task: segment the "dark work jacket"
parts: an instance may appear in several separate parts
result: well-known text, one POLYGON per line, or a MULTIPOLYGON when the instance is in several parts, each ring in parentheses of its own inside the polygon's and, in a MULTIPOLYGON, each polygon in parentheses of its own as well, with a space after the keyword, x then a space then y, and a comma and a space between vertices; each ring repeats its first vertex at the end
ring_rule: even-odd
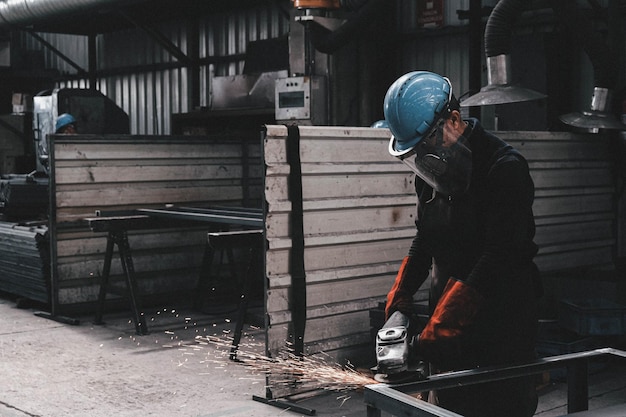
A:
POLYGON ((539 289, 537 271, 532 259, 537 254, 537 247, 533 241, 535 230, 533 211, 534 187, 527 163, 520 153, 497 137, 485 131, 477 119, 469 119, 466 133, 472 153, 472 177, 468 193, 448 198, 435 192, 420 179, 416 177, 416 189, 418 200, 416 223, 417 232, 409 253, 410 259, 408 268, 414 279, 410 281, 410 293, 415 293, 425 280, 432 265, 432 282, 430 294, 430 309, 432 313, 448 279, 452 277, 461 280, 478 290, 485 299, 485 303, 474 323, 463 336, 463 353, 434 364, 440 370, 456 370, 488 365, 503 364, 532 360, 534 356, 536 325, 536 300, 539 289))

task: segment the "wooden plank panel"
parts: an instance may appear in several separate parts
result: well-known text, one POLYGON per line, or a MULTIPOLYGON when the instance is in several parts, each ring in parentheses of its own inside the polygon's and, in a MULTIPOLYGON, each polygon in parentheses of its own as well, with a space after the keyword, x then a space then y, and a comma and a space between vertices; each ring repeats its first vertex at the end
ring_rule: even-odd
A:
MULTIPOLYGON (((202 245, 206 242, 206 234, 208 230, 199 227, 194 229, 188 228, 184 229, 135 231, 130 233, 128 237, 130 246, 135 251, 146 249, 149 250, 155 250, 161 248, 167 248, 195 246, 202 245)), ((62 258, 78 256, 94 255, 100 258, 104 252, 106 244, 106 234, 87 231, 87 233, 78 236, 74 233, 67 233, 59 232, 57 242, 57 255, 62 258)))
MULTIPOLYGON (((396 240, 347 243, 342 245, 336 245, 313 247, 306 247, 304 259, 306 270, 320 270, 352 267, 363 264, 369 265, 387 262, 391 260, 401 260, 407 253, 412 239, 398 239, 396 240)), ((268 276, 288 274, 289 249, 281 250, 276 249, 268 252, 266 259, 268 276)))
MULTIPOLYGON (((363 293, 351 294, 345 283, 350 281, 350 272, 357 271, 364 274, 363 280, 373 279, 381 285, 371 292, 387 292, 384 282, 393 280, 398 263, 407 251, 414 232, 415 201, 412 175, 386 152, 389 135, 387 131, 366 128, 324 127, 307 126, 300 129, 305 237, 305 266, 307 270, 308 318, 307 327, 306 342, 311 351, 332 345, 338 349, 350 349, 351 338, 342 333, 351 331, 352 326, 343 327, 346 321, 338 322, 334 326, 325 321, 325 309, 343 319, 342 302, 357 310, 350 312, 356 316, 365 312, 363 293), (375 231, 377 227, 387 228, 390 234, 384 239, 366 239, 367 231, 375 231), (395 210, 405 213, 396 228, 388 217, 395 210), (373 194, 381 198, 380 205, 366 204, 373 194), (381 273, 369 275, 365 272, 368 268, 381 273), (397 239, 391 236, 398 231, 397 239)), ((495 132, 528 158, 537 193, 534 209, 537 223, 537 241, 541 247, 537 262, 542 270, 550 271, 575 266, 601 264, 608 261, 615 241, 612 223, 615 219, 614 211, 612 166, 607 139, 597 135, 575 134, 560 132, 495 132)), ((270 286, 267 309, 274 326, 268 333, 268 346, 270 350, 284 343, 290 318, 288 307, 289 282, 288 257, 290 246, 288 223, 291 206, 288 200, 287 183, 289 172, 286 155, 287 128, 269 126, 264 143, 266 199, 269 205, 267 232, 270 248, 265 259, 270 286)), ((427 290, 422 288, 420 296, 424 297, 427 290)))
POLYGON ((339 303, 343 305, 352 301, 364 299, 369 299, 386 295, 393 283, 393 277, 390 281, 389 276, 374 276, 355 280, 335 281, 326 285, 323 283, 316 285, 311 285, 307 287, 307 301, 309 306, 323 306, 331 304, 339 303))
MULTIPOLYGON (((142 274, 137 275, 138 286, 142 294, 147 295, 152 294, 181 293, 182 290, 192 291, 195 287, 195 281, 190 280, 190 276, 187 270, 168 270, 164 271, 156 271, 150 272, 149 276, 142 274)), ((59 300, 61 304, 73 304, 79 302, 96 302, 98 294, 98 286, 95 280, 79 279, 81 280, 62 281, 59 290, 59 300)), ((152 307, 144 306, 144 311, 149 321, 150 315, 159 311, 161 307, 152 307)), ((121 276, 112 276, 111 279, 115 281, 120 288, 124 288, 124 281, 121 276)), ((123 296, 109 294, 106 299, 119 299, 123 296)), ((128 312, 129 321, 131 316, 130 310, 124 310, 128 312)))
POLYGON ((172 183, 167 185, 159 184, 155 186, 144 184, 139 190, 135 184, 126 184, 119 186, 111 186, 105 183, 100 189, 88 189, 68 190, 60 189, 57 194, 58 208, 73 207, 91 207, 96 206, 101 208, 122 205, 126 206, 133 205, 143 207, 150 205, 172 203, 184 203, 188 201, 192 201, 237 200, 242 198, 242 188, 230 183, 219 187, 212 187, 194 182, 190 184, 180 184, 172 183))
POLYGON ((307 320, 307 330, 305 336, 305 342, 333 339, 337 337, 353 334, 365 333, 369 333, 370 327, 368 312, 364 310, 338 315, 323 317, 307 320))
MULTIPOLYGON (((338 281, 311 283, 307 280, 307 306, 312 308, 316 306, 323 306, 322 310, 328 310, 328 315, 336 303, 341 310, 346 309, 346 304, 360 300, 368 300, 369 303, 376 303, 381 297, 385 296, 391 287, 395 276, 395 271, 393 274, 362 277, 355 279, 350 279, 338 281)), ((288 310, 288 287, 271 290, 271 303, 276 310, 288 310)), ((338 312, 335 308, 333 311, 338 312)))
POLYGON ((124 165, 118 166, 114 165, 89 167, 84 166, 76 167, 57 167, 55 173, 58 184, 118 183, 151 183, 161 181, 169 182, 192 181, 207 179, 213 180, 226 179, 242 179, 242 164, 224 164, 218 165, 196 164, 187 163, 183 165, 159 165, 145 166, 150 161, 143 161, 138 165, 128 166, 124 165))
POLYGON ((601 239, 611 235, 614 226, 612 220, 603 220, 605 221, 585 222, 587 223, 578 222, 549 225, 537 227, 535 242, 541 247, 544 247, 561 242, 566 242, 585 241, 601 239))
MULTIPOLYGON (((78 221, 86 217, 93 217, 96 210, 123 210, 147 207, 161 207, 166 204, 206 206, 213 204, 228 204, 241 205, 244 199, 261 201, 263 189, 261 142, 249 143, 227 137, 109 136, 96 137, 76 135, 69 137, 54 137, 51 143, 53 160, 55 215, 55 278, 61 289, 59 296, 60 303, 81 303, 95 300, 95 280, 101 273, 106 239, 104 234, 94 234, 85 226, 80 228, 78 221)), ((206 231, 199 229, 181 228, 164 231, 144 231, 131 233, 129 238, 136 270, 142 287, 149 292, 169 291, 179 285, 183 288, 192 288, 195 283, 206 238, 206 231)), ((118 260, 114 258, 112 269, 113 279, 123 274, 118 260)))
POLYGON ((583 171, 584 175, 581 175, 581 168, 574 169, 537 169, 532 171, 532 176, 536 189, 549 188, 553 188, 578 189, 584 187, 605 187, 613 185, 613 179, 610 171, 605 168, 590 168, 583 171))
POLYGON ((347 208, 343 210, 335 209, 331 214, 327 211, 312 211, 307 213, 304 218, 304 224, 305 234, 312 235, 354 233, 361 231, 368 231, 383 230, 389 228, 402 228, 415 223, 415 207, 407 206, 388 206, 360 209, 355 209, 347 208))
POLYGON ((578 214, 594 212, 611 212, 613 207, 613 196, 609 194, 602 194, 598 195, 578 195, 547 197, 540 197, 536 198, 533 206, 533 210, 536 217, 578 214))
MULTIPOLYGON (((312 271, 307 271, 307 283, 313 283, 363 277, 367 277, 385 275, 395 275, 400 267, 402 259, 379 264, 367 264, 341 268, 312 271)), ((290 276, 286 274, 276 274, 268 277, 271 282, 272 289, 290 286, 290 276)))
POLYGON ((152 137, 150 142, 141 142, 108 136, 98 140, 84 141, 78 137, 69 139, 55 136, 55 161, 72 160, 101 161, 114 160, 124 160, 128 159, 138 161, 156 159, 168 160, 185 159, 194 159, 202 155, 210 155, 215 158, 231 158, 235 156, 242 157, 241 144, 236 142, 230 143, 211 142, 205 138, 196 138, 186 137, 174 144, 172 137, 162 136, 152 137))
POLYGON ((607 150, 592 141, 580 142, 571 142, 565 145, 561 143, 548 141, 542 142, 525 142, 515 147, 530 161, 553 161, 555 158, 563 160, 578 160, 582 161, 601 160, 605 160, 607 150))
MULTIPOLYGON (((378 172, 367 174, 351 172, 312 175, 303 175, 303 196, 304 200, 328 198, 339 198, 375 196, 392 196, 406 194, 414 192, 414 174, 406 173, 399 179, 398 173, 378 172)), ((266 192, 273 199, 287 200, 287 176, 282 176, 266 177, 266 192)))
POLYGON ((565 270, 596 265, 606 265, 611 263, 613 259, 611 249, 606 247, 588 248, 583 248, 579 250, 565 251, 543 254, 541 252, 536 256, 535 261, 539 269, 542 273, 555 272, 553 271, 565 270))
MULTIPOLYGON (((201 266, 202 252, 202 248, 188 248, 183 251, 175 251, 167 248, 163 250, 147 251, 133 251, 133 262, 137 273, 143 273, 151 271, 173 270, 186 269, 196 270, 201 266)), ((61 262, 57 265, 60 281, 71 280, 77 277, 96 277, 101 276, 102 257, 99 259, 93 259, 84 257, 79 260, 75 259, 71 262, 61 262)), ((119 261, 119 257, 115 256, 111 265, 111 274, 116 275, 124 275, 119 261)))
MULTIPOLYGON (((406 255, 414 233, 415 208, 414 175, 387 154, 388 133, 366 128, 303 127, 300 132, 302 170, 305 246, 304 260, 307 276, 307 331, 305 335, 307 346, 324 346, 324 336, 313 327, 308 327, 309 320, 321 320, 325 314, 335 317, 356 314, 362 317, 384 297, 392 283, 402 258, 406 255), (346 149, 359 149, 359 152, 346 152, 346 149)), ((290 241, 288 224, 291 206, 287 189, 289 168, 286 164, 286 130, 268 128, 268 136, 265 141, 264 152, 266 165, 265 194, 269 209, 266 224, 270 248, 266 256, 266 272, 269 282, 267 309, 272 325, 268 333, 268 346, 270 350, 284 346, 291 317, 289 309, 289 263, 290 241), (278 137, 270 136, 277 131, 278 137)), ((369 329, 369 321, 365 320, 356 334, 369 329)), ((353 343, 358 338, 342 339, 342 343, 353 343)), ((345 330, 336 328, 337 335, 345 330)))

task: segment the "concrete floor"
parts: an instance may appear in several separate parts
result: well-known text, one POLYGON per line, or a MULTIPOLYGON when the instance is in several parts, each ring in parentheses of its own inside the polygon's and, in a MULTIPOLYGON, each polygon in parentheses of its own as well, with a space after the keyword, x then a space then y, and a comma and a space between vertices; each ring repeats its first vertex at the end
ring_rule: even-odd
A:
MULTIPOLYGON (((213 344, 204 344, 205 336, 215 336, 225 340, 234 327, 225 315, 196 314, 172 306, 146 312, 150 335, 136 336, 128 313, 105 314, 106 326, 93 326, 91 317, 79 317, 80 325, 70 325, 37 316, 37 308, 18 308, 14 299, 0 293, 0 417, 143 417, 147 416, 216 417, 256 417, 299 416, 304 414, 254 401, 253 396, 265 397, 264 376, 241 364, 228 360, 228 350, 213 344)), ((626 360, 594 364, 590 381, 590 409, 626 402, 626 360)), ((367 415, 362 395, 358 392, 341 393, 331 392, 294 402, 298 406, 315 411, 317 416, 350 417, 367 415)), ((542 417, 566 415, 566 384, 554 379, 541 388, 540 404, 536 415, 542 417)), ((246 351, 264 353, 264 333, 262 329, 246 326, 243 342, 246 351)))

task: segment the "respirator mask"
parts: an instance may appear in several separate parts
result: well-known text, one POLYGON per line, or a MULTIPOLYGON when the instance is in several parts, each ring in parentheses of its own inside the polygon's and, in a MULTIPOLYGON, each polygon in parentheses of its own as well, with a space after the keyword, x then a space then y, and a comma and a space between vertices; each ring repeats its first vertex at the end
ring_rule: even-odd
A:
POLYGON ((472 168, 472 154, 466 136, 460 135, 455 142, 444 143, 444 131, 446 119, 441 118, 433 127, 414 147, 407 151, 396 152, 393 136, 389 143, 389 153, 398 158, 431 187, 439 193, 448 197, 459 195, 464 193, 468 190, 471 178, 472 168))

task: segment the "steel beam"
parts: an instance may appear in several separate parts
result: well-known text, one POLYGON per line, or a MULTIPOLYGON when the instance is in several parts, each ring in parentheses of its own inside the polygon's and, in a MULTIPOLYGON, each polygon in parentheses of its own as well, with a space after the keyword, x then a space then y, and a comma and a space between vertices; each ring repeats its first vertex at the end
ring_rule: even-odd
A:
POLYGON ((413 397, 408 394, 481 383, 537 374, 556 368, 567 368, 568 396, 568 413, 583 411, 588 409, 588 360, 595 357, 609 355, 626 358, 626 351, 610 348, 604 348, 588 351, 543 358, 533 362, 505 367, 495 367, 467 370, 434 375, 423 381, 395 385, 379 384, 365 385, 364 398, 367 408, 367 417, 380 417, 380 411, 386 411, 396 415, 421 417, 426 416, 447 417, 459 415, 424 402, 413 397))

